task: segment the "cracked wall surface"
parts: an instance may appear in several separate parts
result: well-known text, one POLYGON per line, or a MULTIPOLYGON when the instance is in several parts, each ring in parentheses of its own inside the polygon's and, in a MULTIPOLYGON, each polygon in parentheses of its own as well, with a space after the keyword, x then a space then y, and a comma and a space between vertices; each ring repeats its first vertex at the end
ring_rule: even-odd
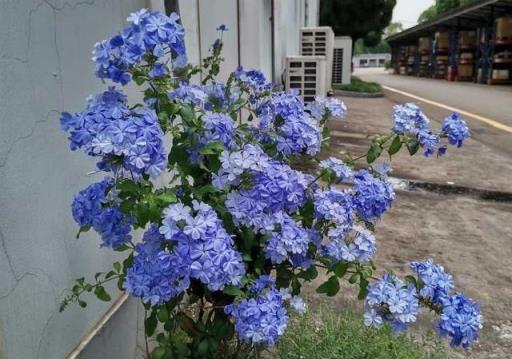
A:
MULTIPOLYGON (((94 162, 81 153, 69 151, 66 135, 60 131, 58 119, 61 111, 76 111, 82 109, 89 94, 101 91, 106 86, 94 77, 94 67, 90 59, 93 44, 119 30, 130 12, 146 5, 144 0, 92 0, 82 1, 0 0, 0 182, 2 186, 0 193, 0 359, 62 359, 80 340, 83 335, 106 310, 109 305, 90 298, 87 309, 71 307, 63 313, 58 313, 58 304, 66 289, 71 287, 75 278, 108 269, 115 256, 108 250, 99 248, 99 240, 94 234, 88 233, 75 240, 77 228, 71 217, 70 204, 74 194, 96 179, 86 174, 94 169, 94 162)), ((108 323, 113 328, 124 326, 122 331, 111 329, 107 340, 99 338, 88 349, 88 357, 94 357, 96 349, 102 354, 98 358, 135 358, 138 308, 134 301, 128 301, 121 314, 113 318, 120 323, 108 323), (119 339, 132 336, 134 342, 119 339), (123 351, 118 350, 120 345, 126 346, 123 351)), ((114 297, 118 294, 111 288, 114 297)))

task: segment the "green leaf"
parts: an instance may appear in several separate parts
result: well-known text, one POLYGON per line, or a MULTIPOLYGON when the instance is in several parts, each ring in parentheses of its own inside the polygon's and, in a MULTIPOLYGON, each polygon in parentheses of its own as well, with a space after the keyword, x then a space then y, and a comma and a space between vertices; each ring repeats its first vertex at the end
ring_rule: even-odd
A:
POLYGON ((388 150, 388 154, 391 156, 397 153, 401 149, 402 145, 401 137, 398 135, 396 135, 390 146, 388 150))
POLYGON ((162 346, 155 348, 152 353, 151 356, 152 359, 161 359, 165 358, 166 352, 167 354, 167 349, 164 347, 160 347, 162 346))
POLYGON ((294 277, 291 282, 292 292, 293 295, 296 295, 300 294, 301 288, 301 284, 299 280, 295 277, 294 277))
POLYGON ((407 147, 411 156, 415 155, 419 149, 420 145, 416 140, 410 141, 412 142, 407 143, 407 147))
POLYGON ((132 193, 137 193, 140 189, 139 185, 133 181, 128 179, 123 179, 119 181, 118 181, 116 185, 117 189, 118 189, 123 192, 132 193))
POLYGON ((206 155, 211 154, 216 154, 221 153, 224 149, 224 145, 219 141, 214 141, 209 143, 203 147, 199 150, 200 154, 206 155))
POLYGON ((118 252, 121 252, 131 249, 131 247, 125 244, 120 244, 122 245, 117 246, 114 250, 118 252))
POLYGON ((90 230, 91 227, 89 226, 81 226, 76 236, 77 240, 79 238, 81 233, 84 233, 90 230))
POLYGON ((323 293, 327 295, 328 296, 335 296, 338 292, 340 289, 340 287, 338 279, 336 276, 331 276, 328 280, 318 287, 316 291, 319 293, 323 293))
POLYGON ((106 292, 104 287, 102 286, 97 286, 94 291, 94 293, 98 299, 102 300, 103 301, 109 301, 111 300, 111 296, 106 292))
POLYGON ((156 316, 154 312, 152 312, 152 314, 148 317, 145 320, 144 324, 145 328, 145 332, 148 337, 151 337, 154 333, 156 329, 158 322, 156 316))
POLYGON ((183 106, 180 110, 179 112, 181 117, 182 117, 183 121, 187 123, 188 124, 193 124, 193 123, 195 120, 195 114, 193 108, 190 106, 183 106))
POLYGON ((158 311, 157 316, 158 321, 165 323, 169 318, 169 314, 168 310, 164 307, 158 311))
POLYGON ((223 289, 223 293, 233 296, 239 296, 243 294, 242 290, 241 289, 237 287, 232 285, 228 285, 223 289))
POLYGON ((81 308, 85 308, 87 305, 87 303, 85 301, 78 299, 78 303, 81 308))
POLYGON ((304 279, 305 280, 309 281, 313 280, 318 276, 318 272, 315 266, 312 266, 305 271, 300 272, 297 276, 304 279))
POLYGON ((347 262, 340 262, 336 264, 333 271, 338 278, 342 278, 346 273, 349 267, 349 263, 347 262))
POLYGON ((368 292, 367 288, 369 283, 368 282, 366 279, 362 278, 361 279, 359 285, 360 291, 359 289, 358 298, 359 300, 363 300, 367 296, 368 292))
POLYGON ((118 262, 114 262, 113 265, 114 268, 117 273, 121 272, 121 268, 122 268, 121 264, 118 262))
POLYGON ((360 275, 358 274, 360 273, 355 273, 351 275, 348 281, 350 282, 348 283, 354 284, 356 283, 360 275))
POLYGON ((207 338, 205 338, 200 342, 198 346, 197 353, 200 355, 205 355, 208 353, 209 349, 209 342, 207 338))
POLYGON ((382 149, 379 144, 375 144, 374 142, 370 148, 367 154, 367 163, 370 164, 374 162, 380 155, 382 151, 382 149))

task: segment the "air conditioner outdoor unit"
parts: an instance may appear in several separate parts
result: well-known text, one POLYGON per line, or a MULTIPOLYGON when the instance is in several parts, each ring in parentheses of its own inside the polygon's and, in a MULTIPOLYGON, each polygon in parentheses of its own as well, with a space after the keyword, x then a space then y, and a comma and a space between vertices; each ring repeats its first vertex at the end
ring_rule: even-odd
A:
POLYGON ((350 84, 351 80, 352 49, 352 41, 351 37, 345 36, 336 37, 334 41, 333 59, 332 68, 332 84, 350 84))
POLYGON ((327 26, 321 27, 309 27, 301 28, 300 33, 300 54, 303 56, 326 56, 326 79, 325 83, 326 87, 325 92, 329 91, 331 87, 332 69, 333 63, 334 33, 331 28, 327 26))
POLYGON ((286 90, 298 90, 305 103, 306 102, 310 102, 314 100, 315 96, 326 96, 326 87, 325 83, 326 77, 326 58, 323 56, 292 56, 286 58, 286 80, 285 82, 286 90))

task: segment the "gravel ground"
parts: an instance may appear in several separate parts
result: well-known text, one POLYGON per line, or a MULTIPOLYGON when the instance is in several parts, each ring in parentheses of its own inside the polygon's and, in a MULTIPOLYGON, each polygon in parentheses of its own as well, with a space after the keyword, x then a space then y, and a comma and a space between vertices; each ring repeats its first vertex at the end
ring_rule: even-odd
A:
MULTIPOLYGON (((512 202, 498 197, 495 201, 481 200, 465 192, 445 195, 428 191, 398 191, 394 206, 377 226, 378 251, 374 261, 381 270, 388 268, 400 274, 407 272, 407 261, 432 257, 454 275, 457 288, 482 304, 482 309, 485 321, 480 342, 468 350, 453 351, 453 356, 459 358, 512 358, 512 240, 512 202)), ((463 149, 449 149, 447 157, 439 159, 433 158, 426 159, 418 155, 412 158, 405 154, 393 159, 393 176, 443 185, 453 183, 470 188, 508 192, 512 192, 512 159, 475 140, 470 140, 463 149)), ((345 121, 331 121, 332 139, 329 152, 335 155, 340 150, 345 149, 361 154, 366 147, 366 135, 372 132, 386 131, 391 125, 392 102, 385 99, 344 99, 350 111, 345 121)), ((427 314, 418 322, 419 331, 433 326, 432 318, 427 314)), ((343 304, 345 299, 339 299, 343 304)))

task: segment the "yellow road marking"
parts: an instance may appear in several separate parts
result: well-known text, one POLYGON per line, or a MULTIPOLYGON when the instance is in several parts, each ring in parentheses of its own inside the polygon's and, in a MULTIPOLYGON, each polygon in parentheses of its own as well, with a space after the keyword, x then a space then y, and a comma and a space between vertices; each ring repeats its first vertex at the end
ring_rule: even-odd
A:
POLYGON ((419 101, 433 105, 453 112, 457 112, 462 115, 467 117, 471 117, 475 119, 485 123, 496 128, 507 132, 512 133, 512 126, 509 126, 492 119, 482 116, 468 112, 463 110, 430 100, 411 94, 407 92, 403 91, 387 86, 381 86, 387 90, 393 92, 415 99, 419 101))

